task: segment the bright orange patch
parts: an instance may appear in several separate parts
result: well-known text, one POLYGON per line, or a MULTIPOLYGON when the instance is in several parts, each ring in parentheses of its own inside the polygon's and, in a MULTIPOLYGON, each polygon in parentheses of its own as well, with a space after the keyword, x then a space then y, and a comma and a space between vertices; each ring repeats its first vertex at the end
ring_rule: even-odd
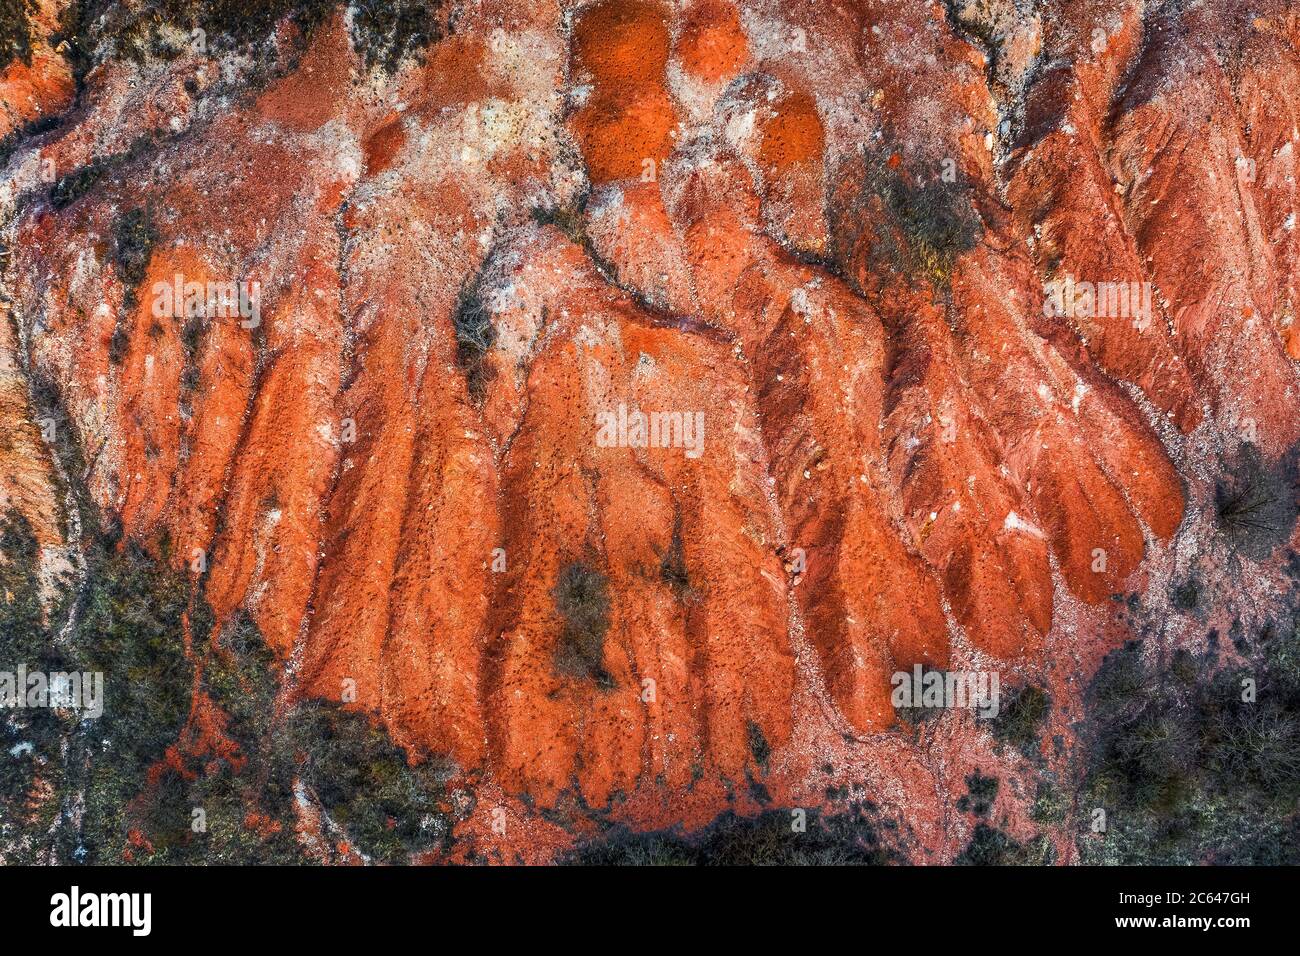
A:
POLYGON ((367 139, 364 147, 366 171, 371 175, 376 175, 388 167, 396 153, 405 145, 406 135, 399 117, 387 123, 367 139))
POLYGON ((662 5, 644 0, 609 0, 585 13, 575 29, 574 44, 576 61, 592 76, 594 89, 588 102, 571 121, 574 132, 582 145, 592 183, 658 174, 648 161, 657 164, 673 150, 672 132, 677 123, 676 110, 663 81, 669 46, 668 28, 662 5))
POLYGON ((691 13, 678 43, 677 52, 684 71, 706 82, 714 83, 736 76, 748 55, 747 40, 735 8, 722 0, 702 0, 691 13))
POLYGON ((795 91, 779 102, 775 115, 763 124, 759 158, 764 169, 780 174, 795 166, 810 163, 820 163, 824 145, 823 128, 813 98, 802 91, 795 91))

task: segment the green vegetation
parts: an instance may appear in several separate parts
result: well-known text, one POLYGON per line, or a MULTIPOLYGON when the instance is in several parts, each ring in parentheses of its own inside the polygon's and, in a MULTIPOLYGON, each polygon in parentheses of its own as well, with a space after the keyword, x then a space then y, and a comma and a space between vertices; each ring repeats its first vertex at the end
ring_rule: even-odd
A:
MULTIPOLYGON (((278 24, 287 21, 297 30, 296 54, 302 51, 313 36, 343 4, 338 0, 152 0, 131 10, 117 6, 113 0, 74 0, 65 11, 55 42, 66 41, 75 76, 80 80, 104 57, 119 57, 140 63, 149 58, 172 59, 200 39, 208 53, 237 49, 252 54, 261 66, 269 66, 278 54, 274 41, 278 24)), ((356 0, 353 4, 351 43, 369 68, 395 72, 407 58, 418 57, 427 46, 442 39, 441 0, 356 0)))
POLYGON ((1300 673, 1300 637, 1293 622, 1241 640, 1244 663, 1221 662, 1213 646, 1199 657, 1183 653, 1164 660, 1145 660, 1138 641, 1110 654, 1089 690, 1090 715, 1083 738, 1090 742, 1088 774, 1077 805, 1082 808, 1079 841, 1085 863, 1151 863, 1294 864, 1300 861, 1300 673), (1092 808, 1106 810, 1106 832, 1091 833, 1092 808))
MULTIPOLYGON (((0 671, 15 673, 20 666, 29 671, 68 671, 63 655, 54 646, 40 607, 40 584, 36 574, 39 548, 29 523, 15 511, 0 517, 0 671)), ((74 718, 62 717, 49 707, 0 710, 0 841, 7 842, 15 836, 10 828, 23 812, 38 773, 57 780, 60 740, 74 718)), ((31 827, 49 827, 57 808, 43 807, 31 827)), ((14 687, 19 694, 25 693, 25 687, 14 687)))
POLYGON ((11 663, 34 659, 48 642, 39 600, 39 582, 36 575, 38 546, 30 525, 18 512, 12 511, 0 518, 0 669, 11 663))
POLYGON ((11 513, 0 524, 0 667, 102 672, 105 709, 99 719, 85 720, 46 707, 7 711, 0 715, 0 846, 9 860, 31 862, 52 838, 57 859, 95 864, 123 862, 125 849, 135 863, 304 863, 295 828, 294 781, 299 781, 337 829, 331 832, 374 860, 403 862, 410 852, 446 846, 452 825, 446 786, 453 769, 444 760, 427 759, 415 766, 367 716, 320 701, 303 701, 284 713, 277 709, 279 664, 251 620, 238 615, 211 644, 212 616, 201 599, 192 600, 189 580, 135 544, 107 533, 90 542, 86 582, 73 637, 66 649, 56 647, 39 605, 35 538, 23 519, 11 513), (229 718, 224 731, 235 751, 183 759, 184 748, 165 756, 189 731, 196 662, 202 664, 201 690, 229 718), (194 658, 185 653, 183 619, 190 607, 194 658), (79 826, 62 813, 78 794, 82 800, 79 826), (46 796, 28 808, 38 780, 46 796))
POLYGON ((1262 461, 1255 445, 1247 444, 1234 460, 1226 462, 1215 492, 1215 511, 1219 529, 1235 551, 1256 562, 1267 558, 1275 548, 1289 539, 1300 514, 1300 498, 1297 494, 1297 450, 1293 449, 1277 464, 1271 465, 1262 461))
POLYGON ((452 818, 441 809, 452 770, 449 763, 434 758, 411 767, 405 751, 393 744, 384 731, 363 714, 344 710, 335 705, 314 701, 298 707, 284 723, 284 736, 277 749, 277 759, 298 774, 309 793, 318 799, 330 819, 344 830, 355 846, 374 859, 390 863, 403 862, 411 852, 435 847, 449 840, 452 818))
POLYGON ((1051 865, 1055 860, 1055 849, 1047 837, 1041 834, 1026 844, 1019 843, 1000 829, 982 822, 977 824, 965 849, 954 861, 958 865, 991 866, 1040 866, 1051 865))
POLYGON ((1039 728, 1050 709, 1050 699, 1042 688, 1032 685, 1025 685, 1003 702, 998 716, 992 719, 992 733, 999 742, 1016 747, 1031 758, 1037 755, 1039 739, 1039 728))
POLYGON ((592 680, 603 689, 613 688, 613 680, 604 667, 604 641, 609 625, 610 604, 605 576, 582 563, 576 562, 564 567, 552 593, 558 610, 564 621, 555 652, 555 665, 560 674, 592 680))
POLYGON ((5 168, 14 152, 18 147, 33 138, 49 132, 57 127, 59 123, 59 116, 52 114, 45 114, 23 124, 12 130, 0 140, 0 169, 5 168))
POLYGON ((50 189, 49 200, 54 209, 61 211, 74 203, 92 189, 106 171, 106 164, 102 162, 92 162, 59 179, 50 189))
POLYGON ((33 38, 31 31, 30 17, 37 11, 35 0, 6 0, 5 4, 0 4, 0 71, 4 70, 16 59, 27 65, 31 64, 33 38))
POLYGON ((747 739, 750 752, 754 760, 762 770, 766 771, 771 753, 771 748, 760 726, 751 720, 747 725, 747 739))
MULTIPOLYGON (((915 728, 930 720, 938 717, 944 712, 944 708, 924 706, 920 697, 914 693, 911 704, 903 706, 894 706, 895 715, 909 727, 915 728)), ((922 681, 928 681, 931 673, 940 674, 940 679, 946 681, 947 671, 928 665, 922 665, 922 681)))
POLYGON ((294 782, 299 780, 307 795, 321 806, 338 836, 374 861, 403 863, 411 852, 443 847, 450 838, 452 820, 446 808, 446 784, 453 769, 444 760, 427 759, 412 768, 405 753, 367 716, 324 701, 304 700, 283 714, 276 710, 279 664, 251 620, 241 615, 224 628, 217 644, 204 654, 203 689, 229 719, 225 732, 238 747, 238 756, 165 774, 156 788, 144 788, 134 805, 153 851, 143 861, 154 863, 300 863, 306 861, 295 835, 294 782), (202 809, 205 828, 196 834, 191 826, 195 809, 202 809))
POLYGON ((917 170, 891 164, 880 158, 868 161, 868 180, 871 191, 879 198, 889 219, 878 226, 874 250, 895 272, 905 274, 911 279, 923 279, 938 287, 946 287, 957 259, 978 244, 983 231, 983 222, 972 204, 971 190, 967 184, 923 174, 917 170))
POLYGON ((986 777, 978 771, 966 777, 967 794, 959 799, 956 805, 958 810, 972 813, 976 816, 981 817, 987 816, 992 807, 999 789, 999 780, 995 777, 986 777))
POLYGON ((884 845, 878 833, 880 824, 873 805, 865 802, 851 804, 843 812, 829 813, 807 810, 805 832, 795 830, 796 817, 788 810, 768 810, 754 817, 741 817, 729 812, 699 833, 687 836, 673 831, 634 833, 616 827, 603 838, 580 846, 558 862, 571 865, 696 866, 811 865, 882 865, 905 862, 897 853, 884 845))
MULTIPOLYGON (((138 287, 144 280, 157 238, 148 210, 144 208, 135 208, 118 216, 113 223, 111 261, 115 272, 124 285, 123 309, 129 319, 137 304, 138 287)), ((129 330, 121 314, 110 341, 108 357, 115 366, 124 360, 129 346, 129 330)))
POLYGON ((129 210, 116 218, 113 225, 112 261, 115 271, 127 289, 128 299, 133 300, 136 289, 144 279, 158 237, 147 209, 141 207, 129 210))
POLYGON ((361 54, 368 70, 381 66, 388 74, 396 73, 405 57, 418 55, 427 47, 443 37, 439 16, 443 0, 353 0, 353 45, 361 54))
POLYGON ((1038 783, 1035 801, 1031 809, 1030 818, 1042 825, 1058 825, 1065 821, 1069 808, 1069 800, 1054 784, 1047 780, 1043 780, 1038 783))
POLYGON ((188 717, 193 670, 183 647, 182 617, 188 600, 188 585, 180 574, 159 567, 141 547, 127 542, 120 550, 101 539, 88 562, 87 590, 74 644, 79 654, 78 669, 104 674, 105 713, 75 741, 71 771, 84 788, 85 805, 80 838, 85 863, 117 863, 130 822, 129 808, 149 769, 179 737, 188 717))
POLYGON ((147 135, 136 138, 127 150, 97 159, 60 178, 49 190, 49 201, 55 210, 62 210, 70 206, 93 189, 107 174, 120 170, 123 166, 145 154, 153 141, 147 135))

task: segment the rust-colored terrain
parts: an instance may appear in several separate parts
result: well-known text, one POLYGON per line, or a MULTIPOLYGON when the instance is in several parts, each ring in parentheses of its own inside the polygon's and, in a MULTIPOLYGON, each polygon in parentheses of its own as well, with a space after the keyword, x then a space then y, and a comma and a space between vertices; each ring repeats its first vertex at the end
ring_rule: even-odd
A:
POLYGON ((57 715, 40 733, 13 717, 4 738, 21 768, 0 807, 0 856, 10 859, 512 862, 710 854, 716 834, 766 827, 831 859, 1046 862, 1235 859, 1297 827, 1296 464, 1299 430, 1300 10, 1283 0, 403 0, 377 5, 281 0, 6 0, 0 56, 0 293, 0 475, 7 651, 35 670, 46 658, 106 672, 105 733, 57 715), (893 676, 914 671, 997 676, 1000 713, 898 706, 893 676), (1187 750, 1150 743, 1189 720, 1187 750), (1237 701, 1241 674, 1257 682, 1259 698, 1237 701), (1220 832, 1240 803, 1260 815, 1220 832), (1232 797, 1229 776, 1259 789, 1232 797), (157 700, 171 716, 142 725, 157 700))

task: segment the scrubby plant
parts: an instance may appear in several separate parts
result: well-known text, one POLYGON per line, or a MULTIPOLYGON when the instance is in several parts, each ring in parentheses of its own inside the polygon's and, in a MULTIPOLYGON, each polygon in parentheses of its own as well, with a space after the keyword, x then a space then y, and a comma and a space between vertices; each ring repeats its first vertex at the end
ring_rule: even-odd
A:
MULTIPOLYGON (((917 727, 930 720, 936 718, 944 712, 944 708, 924 705, 921 700, 914 697, 910 705, 894 707, 895 715, 909 727, 917 727)), ((931 673, 938 674, 940 679, 946 683, 948 671, 928 665, 922 665, 922 676, 924 681, 929 682, 931 673)))
POLYGON ((287 718, 275 752, 278 765, 288 766, 320 804, 330 821, 338 825, 362 852, 379 861, 392 863, 405 862, 413 851, 437 849, 450 839, 451 819, 446 807, 447 785, 454 768, 442 758, 427 758, 412 767, 406 752, 366 715, 323 701, 307 701, 287 718))
POLYGON ((18 60, 27 65, 31 64, 33 39, 31 29, 30 17, 37 11, 35 0, 8 0, 4 4, 0 4, 0 71, 5 70, 13 61, 18 60))
POLYGON ((679 513, 675 519, 669 547, 662 557, 659 570, 660 578, 669 588, 678 600, 684 600, 692 594, 689 574, 685 563, 684 546, 681 528, 681 518, 679 513))
POLYGON ((492 374, 491 366, 487 364, 486 358, 495 343, 496 333, 491 311, 483 298, 482 277, 477 277, 461 292, 453 318, 453 325, 457 346, 457 363, 464 372, 469 392, 474 401, 481 404, 492 374))
POLYGON ((610 603, 606 580, 603 574, 581 562, 574 562, 564 567, 552 592, 556 608, 562 618, 563 624, 554 654, 556 669, 562 674, 591 680, 604 689, 612 688, 613 680, 604 667, 604 640, 609 627, 610 603))
POLYGON ((971 813, 979 817, 987 816, 991 810, 999 789, 999 778, 985 776, 977 770, 966 778, 967 794, 957 800, 957 810, 971 813))
POLYGON ((685 835, 675 831, 635 833, 621 827, 613 828, 600 839, 585 842, 558 861, 570 865, 622 865, 626 866, 667 865, 701 866, 880 865, 905 862, 898 852, 886 846, 879 835, 880 822, 867 803, 854 803, 841 812, 829 813, 809 809, 803 819, 807 825, 802 831, 793 824, 797 817, 789 810, 769 810, 750 818, 728 812, 698 834, 685 835))
POLYGON ((868 186, 879 199, 887 217, 877 228, 875 253, 899 273, 943 288, 948 284, 956 259, 977 245, 983 232, 983 222, 972 203, 971 189, 965 183, 938 175, 929 176, 898 161, 892 162, 883 158, 867 158, 868 186))
POLYGON ((0 669, 21 661, 33 661, 48 641, 39 596, 40 587, 37 572, 39 548, 30 524, 22 514, 15 510, 0 515, 0 669))
POLYGON ((54 209, 60 211, 70 206, 92 189, 105 172, 105 164, 101 162, 91 162, 60 178, 50 189, 49 200, 54 209))
POLYGON ((19 146, 27 143, 36 137, 41 136, 56 128, 59 124, 59 115, 51 113, 46 113, 27 122, 10 131, 7 135, 0 139, 0 169, 5 168, 14 152, 19 146))
POLYGON ((757 723, 750 721, 747 725, 747 739, 750 752, 756 764, 765 772, 767 768, 771 753, 771 748, 761 728, 757 723))
POLYGON ((1244 661, 1225 662, 1213 647, 1200 656, 1184 654, 1144 659, 1140 643, 1133 642, 1108 656, 1088 692, 1089 716, 1082 733, 1089 746, 1088 768, 1078 805, 1106 810, 1107 827, 1104 833, 1080 832, 1078 840, 1085 861, 1113 863, 1300 863, 1294 836, 1300 826, 1300 673, 1291 665, 1300 648, 1294 622, 1240 640, 1244 661))
POLYGON ((1277 463, 1264 462, 1254 445, 1246 444, 1235 458, 1224 462, 1222 473, 1215 487, 1215 514, 1220 531, 1236 552, 1252 560, 1258 561, 1268 557, 1276 547, 1289 539, 1300 514, 1300 483, 1297 479, 1297 450, 1293 449, 1277 463))
POLYGON ((104 713, 81 739, 85 761, 85 804, 81 840, 89 862, 118 862, 130 821, 126 810, 140 788, 148 770, 178 738, 189 716, 194 669, 184 650, 182 618, 188 601, 188 585, 180 574, 160 567, 140 545, 128 541, 121 549, 98 544, 87 568, 88 590, 75 641, 82 670, 103 673, 105 690, 104 713))
POLYGON ((998 716, 992 719, 992 733, 999 742, 1013 746, 1030 756, 1035 754, 1039 740, 1040 726, 1050 710, 1050 698, 1043 689, 1034 685, 1026 685, 1016 691, 1001 706, 998 716))
MULTIPOLYGON (((29 522, 15 510, 0 515, 0 671, 16 675, 20 667, 30 671, 67 671, 62 654, 54 647, 42 609, 38 574, 39 548, 29 522)), ((0 710, 0 850, 17 834, 10 832, 15 823, 30 812, 29 799, 39 776, 47 784, 56 784, 60 775, 59 744, 72 719, 47 708, 5 708, 0 710)), ((47 802, 34 826, 48 826, 55 807, 47 802)), ((15 693, 25 694, 25 686, 14 686, 15 693)), ((6 856, 16 858, 12 847, 6 856)))
POLYGON ((999 828, 981 822, 977 824, 965 849, 954 861, 957 865, 992 866, 1034 866, 1051 865, 1055 859, 1055 849, 1046 835, 1040 835, 1026 843, 1020 843, 999 828))
POLYGON ((113 223, 112 262, 116 273, 127 289, 128 300, 134 301, 135 291, 144 279, 158 236, 147 208, 139 207, 127 211, 118 216, 113 223))
MULTIPOLYGON (((339 0, 157 0, 135 7, 121 7, 112 0, 73 0, 65 10, 54 43, 63 43, 79 83, 99 61, 113 57, 142 62, 151 57, 170 60, 201 37, 204 50, 238 50, 251 55, 260 67, 270 66, 281 53, 276 30, 284 22, 295 28, 297 41, 288 52, 298 55, 318 30, 344 4, 339 0)), ((444 36, 443 0, 358 0, 351 4, 351 43, 369 69, 382 68, 390 73, 444 36)))
POLYGON ((426 47, 442 39, 443 33, 439 15, 443 0, 353 0, 352 38, 368 69, 380 67, 391 74, 396 72, 406 57, 420 54, 426 47))
POLYGON ((1050 780, 1040 780, 1037 785, 1036 797, 1030 811, 1031 819, 1042 825, 1054 825, 1062 823, 1066 818, 1069 808, 1069 799, 1050 780))

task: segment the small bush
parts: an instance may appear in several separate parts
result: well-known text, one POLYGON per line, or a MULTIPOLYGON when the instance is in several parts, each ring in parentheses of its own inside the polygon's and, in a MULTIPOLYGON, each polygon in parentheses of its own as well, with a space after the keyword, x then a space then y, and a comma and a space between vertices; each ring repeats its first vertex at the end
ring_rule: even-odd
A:
POLYGON ((1039 738, 1039 727, 1050 711, 1050 699, 1043 689, 1032 685, 1026 685, 1004 702, 997 717, 992 719, 992 733, 999 742, 1016 747, 1031 756, 1036 752, 1039 738))
POLYGON ((390 863, 406 862, 413 851, 434 849, 450 840, 451 819, 445 810, 446 788, 452 769, 444 760, 429 759, 412 768, 405 751, 391 742, 387 734, 368 717, 322 701, 306 701, 295 710, 278 736, 277 764, 290 766, 320 803, 330 819, 339 826, 362 852, 377 860, 390 863))
POLYGON ((453 319, 453 324, 457 345, 457 363, 466 375, 467 386, 471 397, 475 402, 481 404, 491 377, 491 368, 485 361, 496 340, 496 332, 490 311, 482 296, 481 279, 476 279, 461 294, 453 319))
POLYGON ((877 159, 868 161, 868 180, 870 188, 880 199, 890 221, 879 225, 875 252, 889 262, 895 270, 941 287, 947 285, 956 259, 977 245, 983 232, 983 222, 973 206, 969 187, 961 182, 926 176, 917 171, 877 159))
POLYGON ((59 179, 50 189, 49 200, 54 209, 60 211, 70 206, 92 189, 105 172, 105 165, 101 162, 92 162, 59 179))
POLYGON ((613 688, 613 680, 603 666, 605 637, 608 630, 610 605, 606 580, 602 574, 576 561, 564 568, 552 593, 556 607, 563 619, 563 626, 555 653, 556 668, 561 674, 592 680, 603 689, 613 688))
POLYGON ((105 709, 89 735, 78 743, 85 748, 85 808, 81 838, 89 863, 119 862, 129 825, 128 806, 142 787, 146 772, 178 738, 190 712, 193 666, 184 653, 182 617, 188 602, 188 586, 181 574, 161 567, 138 545, 129 541, 119 550, 96 545, 87 568, 88 595, 78 623, 76 641, 81 669, 104 673, 105 709))
POLYGON ((1146 662, 1136 641, 1109 655, 1088 691, 1089 714, 1081 738, 1091 742, 1087 774, 1077 805, 1105 808, 1109 827, 1105 834, 1079 833, 1084 862, 1161 864, 1234 863, 1298 863, 1297 844, 1287 836, 1297 828, 1296 806, 1300 793, 1300 672, 1290 664, 1300 650, 1295 624, 1268 628, 1256 641, 1243 634, 1238 642, 1248 664, 1225 668, 1212 648, 1199 658, 1185 653, 1146 662), (1245 676, 1256 682, 1257 698, 1242 700, 1245 676))
POLYGON ((145 208, 135 208, 117 217, 113 225, 112 261, 115 271, 127 289, 128 300, 134 301, 135 291, 144 280, 158 237, 148 212, 145 208))
POLYGON ((747 737, 750 752, 754 760, 762 770, 766 771, 771 753, 771 748, 760 726, 750 720, 747 725, 747 737))
POLYGON ((9 669, 21 662, 32 666, 48 642, 40 600, 40 584, 37 574, 39 547, 29 522, 16 510, 0 515, 0 669, 9 669))
POLYGON ((669 548, 662 558, 660 566, 660 578, 669 588, 679 601, 685 600, 691 593, 690 581, 684 555, 684 546, 681 530, 681 519, 679 514, 675 520, 669 548))
POLYGON ((1276 547, 1290 539, 1300 513, 1300 497, 1297 493, 1297 450, 1293 449, 1278 463, 1271 465, 1262 461, 1254 445, 1246 445, 1234 461, 1226 463, 1215 490, 1215 512, 1220 531, 1237 552, 1252 560, 1259 561, 1268 557, 1276 547))
POLYGON ((978 823, 973 832, 971 840, 963 851, 953 862, 958 865, 991 866, 1039 866, 1052 864, 1055 859, 1055 850, 1049 839, 1042 834, 1027 844, 1019 843, 1001 830, 986 823, 978 823))
MULTIPOLYGON (((122 7, 113 0, 74 0, 65 8, 55 42, 65 41, 75 76, 80 83, 95 65, 112 56, 142 63, 150 57, 170 60, 183 50, 165 28, 177 28, 186 33, 202 28, 209 51, 235 50, 252 55, 259 68, 271 65, 280 52, 272 41, 279 24, 286 21, 297 29, 297 41, 290 53, 299 55, 316 32, 343 3, 336 0, 157 0, 137 8, 122 7)), ((443 37, 442 0, 358 0, 352 4, 352 44, 369 69, 379 67, 394 73, 407 57, 414 56, 443 37)))
POLYGON ((978 771, 966 777, 967 794, 959 799, 956 805, 958 810, 971 813, 979 817, 987 816, 991 810, 999 789, 999 780, 995 777, 986 777, 978 771))

